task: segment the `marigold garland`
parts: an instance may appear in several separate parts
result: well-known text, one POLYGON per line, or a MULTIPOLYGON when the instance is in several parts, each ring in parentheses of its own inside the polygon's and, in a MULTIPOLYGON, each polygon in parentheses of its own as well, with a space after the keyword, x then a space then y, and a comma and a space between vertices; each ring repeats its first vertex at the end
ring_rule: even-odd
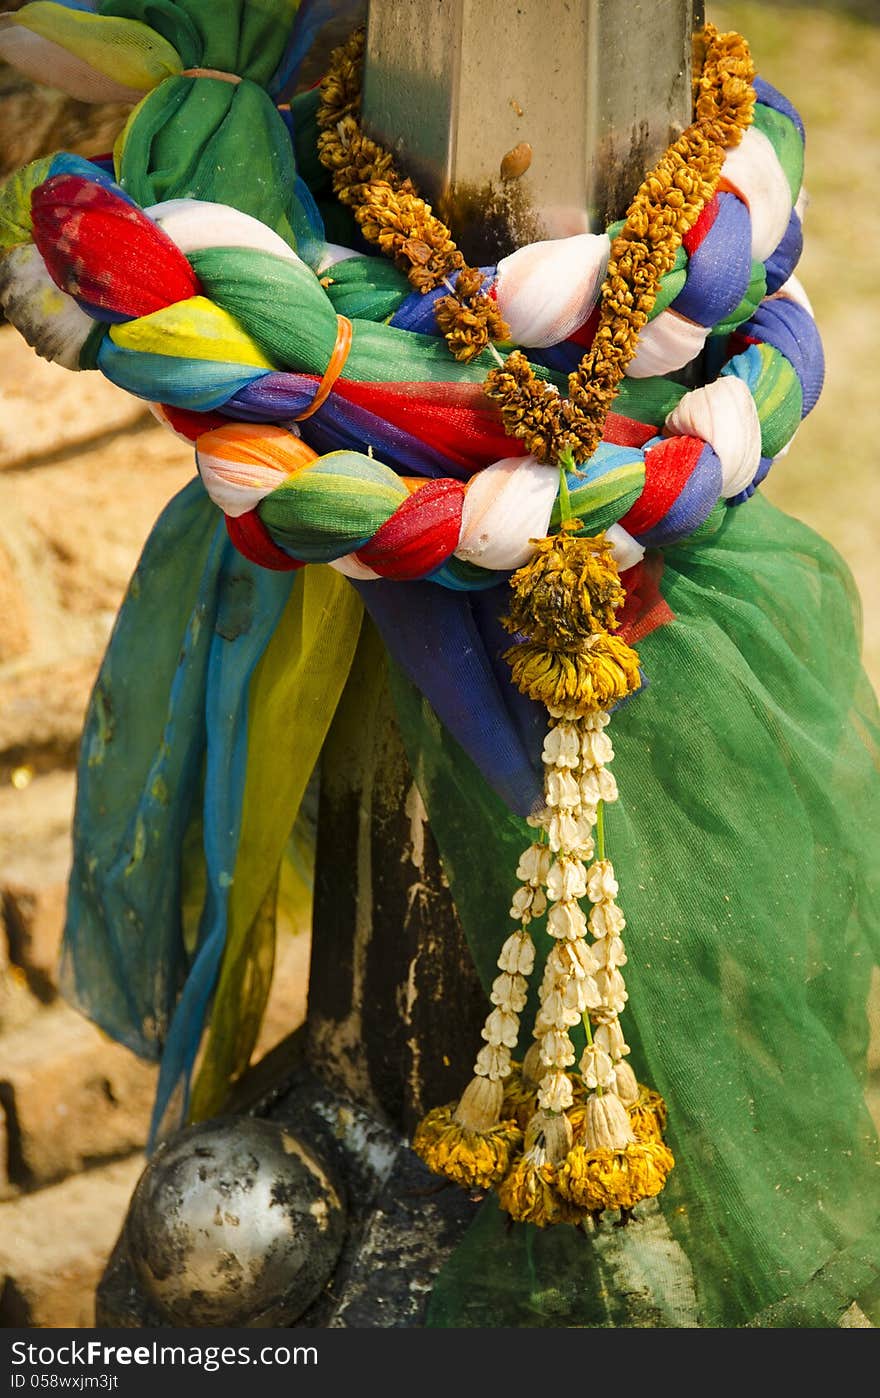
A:
MULTIPOLYGON (((536 459, 553 465, 568 451, 576 464, 584 464, 597 449, 609 410, 655 301, 662 276, 672 268, 677 248, 714 193, 726 151, 737 145, 752 120, 754 105, 754 67, 746 40, 737 33, 721 34, 709 23, 695 39, 695 119, 644 179, 628 210, 625 225, 613 243, 599 305, 599 319, 592 345, 570 378, 568 399, 538 379, 525 356, 517 349, 486 376, 485 393, 498 405, 507 434, 521 439, 536 459)), ((365 134, 357 121, 365 32, 359 29, 333 55, 321 88, 319 156, 333 176, 334 190, 341 202, 351 207, 365 237, 403 267, 415 289, 426 292, 458 272, 456 295, 440 299, 435 310, 437 323, 455 357, 466 362, 508 333, 494 300, 481 294, 482 273, 467 266, 448 229, 396 168, 392 155, 365 134)))
POLYGON ((331 55, 328 71, 321 85, 321 97, 317 120, 322 133, 318 142, 318 156, 332 174, 334 192, 341 203, 351 208, 364 237, 397 263, 416 290, 425 293, 458 274, 455 295, 440 299, 435 308, 437 324, 455 358, 468 363, 493 340, 504 340, 509 333, 495 300, 481 293, 483 278, 479 269, 469 267, 446 226, 418 194, 411 181, 399 174, 392 155, 364 132, 359 123, 361 70, 365 41, 365 30, 359 29, 331 55))

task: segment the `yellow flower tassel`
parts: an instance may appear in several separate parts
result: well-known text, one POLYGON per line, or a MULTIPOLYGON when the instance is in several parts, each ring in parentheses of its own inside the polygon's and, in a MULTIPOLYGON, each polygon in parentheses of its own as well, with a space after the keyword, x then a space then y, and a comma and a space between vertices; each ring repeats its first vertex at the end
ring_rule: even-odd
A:
POLYGON ((414 1137, 413 1148, 433 1172, 442 1175, 467 1189, 488 1189, 505 1177, 510 1167, 511 1157, 522 1144, 522 1132, 513 1119, 500 1120, 503 1091, 501 1082, 475 1075, 458 1103, 433 1108, 420 1123, 414 1137))
POLYGON ((567 1157, 572 1141, 571 1125, 564 1114, 540 1111, 531 1118, 526 1134, 524 1152, 498 1189, 499 1203, 514 1221, 542 1227, 560 1223, 578 1224, 584 1221, 585 1213, 560 1194, 556 1186, 558 1166, 567 1157))
POLYGON ((674 1164, 674 1158, 662 1140, 637 1141, 626 1109, 613 1092, 605 1092, 601 1097, 594 1094, 588 1101, 584 1124, 584 1143, 573 1147, 556 1172, 556 1186, 561 1196, 574 1205, 593 1213, 608 1210, 629 1211, 646 1198, 654 1197, 661 1191, 674 1164))
POLYGON ((638 657, 634 650, 608 630, 614 623, 614 611, 625 601, 611 546, 603 536, 580 537, 563 529, 558 535, 537 541, 534 555, 511 579, 512 598, 509 614, 504 620, 505 629, 522 637, 506 654, 514 682, 523 693, 572 718, 607 710, 640 688, 638 657))

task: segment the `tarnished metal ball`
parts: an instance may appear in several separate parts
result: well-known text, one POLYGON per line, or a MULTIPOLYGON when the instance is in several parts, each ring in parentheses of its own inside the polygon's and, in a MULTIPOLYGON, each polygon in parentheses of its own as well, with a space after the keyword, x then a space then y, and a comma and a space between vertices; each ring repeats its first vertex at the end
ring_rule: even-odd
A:
POLYGON ((142 1175, 131 1202, 126 1225, 126 1240, 131 1260, 149 1300, 168 1321, 185 1326, 241 1326, 282 1325, 294 1322, 317 1296, 333 1272, 345 1233, 345 1211, 337 1189, 313 1153, 282 1127, 270 1122, 241 1117, 216 1120, 183 1130, 161 1146, 142 1175))

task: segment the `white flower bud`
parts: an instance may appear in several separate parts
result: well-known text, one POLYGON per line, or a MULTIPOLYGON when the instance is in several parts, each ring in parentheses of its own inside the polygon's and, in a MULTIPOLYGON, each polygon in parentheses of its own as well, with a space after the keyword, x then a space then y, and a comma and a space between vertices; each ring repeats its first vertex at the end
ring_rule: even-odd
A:
POLYGON ((563 990, 555 987, 545 998, 542 1010, 544 1016, 552 1024, 554 1029, 564 1031, 578 1023, 581 1017, 581 1012, 566 1003, 566 998, 563 990))
POLYGON ((593 950, 585 940, 566 941, 555 943, 548 956, 546 965, 552 968, 556 977, 573 976, 579 979, 585 976, 592 976, 598 968, 599 964, 593 950))
POLYGON ((521 920, 530 914, 533 890, 527 886, 520 886, 514 893, 511 901, 510 916, 515 920, 521 920))
POLYGON ((580 834, 580 824, 575 814, 569 811, 555 811, 551 816, 547 826, 549 846, 554 853, 562 850, 573 850, 578 846, 580 834))
POLYGON ((578 903, 572 900, 568 900, 552 905, 548 915, 547 930, 552 936, 563 939, 574 939, 583 937, 586 933, 587 927, 586 917, 583 910, 578 903))
POLYGON ((563 708, 553 705, 547 705, 547 711, 550 716, 555 719, 563 719, 567 721, 572 721, 578 719, 579 715, 577 710, 569 708, 563 708))
POLYGON ((595 808, 602 799, 599 783, 599 772, 604 769, 588 769, 581 771, 579 785, 582 804, 590 808, 595 808))
POLYGON ((498 969, 511 974, 519 974, 527 977, 531 975, 535 959, 535 946, 530 935, 524 931, 519 931, 508 937, 503 945, 497 961, 498 969))
POLYGON ((593 864, 587 872, 587 892, 590 900, 595 904, 615 899, 619 891, 619 886, 614 876, 613 866, 609 860, 605 859, 593 864))
POLYGON ((580 775, 579 786, 582 803, 587 806, 594 807, 601 801, 608 803, 616 801, 619 794, 616 779, 610 771, 604 768, 584 769, 580 775))
POLYGON ((547 892, 552 901, 571 899, 578 899, 586 895, 586 869, 582 860, 562 856, 553 861, 547 876, 547 892))
POLYGON ((515 974, 503 973, 494 980, 490 997, 492 1003, 498 1006, 503 1010, 519 1014, 525 1007, 527 999, 527 982, 523 976, 515 974))
POLYGON ((640 1089, 636 1077, 631 1067, 626 1063, 619 1061, 614 1066, 614 1091, 625 1107, 631 1107, 640 1099, 640 1089))
POLYGON ((622 939, 617 936, 611 936, 597 941, 594 948, 596 960, 601 967, 611 969, 627 964, 627 957, 622 939))
POLYGON ((548 768, 545 777, 545 798, 548 808, 573 808, 580 805, 580 792, 577 779, 568 768, 548 768))
POLYGON ((614 753, 611 741, 606 733, 596 730, 588 730, 583 733, 580 751, 583 759, 583 766, 592 768, 601 767, 613 760, 614 753))
POLYGON ((615 1076, 614 1065, 610 1056, 594 1042, 585 1049, 580 1061, 580 1070, 586 1086, 593 1090, 598 1087, 614 1089, 615 1084, 615 1076))
POLYGON ((596 981, 603 1004, 619 1013, 623 1010, 628 998, 623 977, 617 969, 603 969, 596 973, 596 981))
POLYGON ((567 1075, 562 1072, 547 1074, 542 1081, 537 1098, 539 1108, 545 1111, 560 1112, 566 1111, 573 1103, 572 1085, 567 1075))
POLYGON ((610 721, 610 715, 604 711, 598 711, 584 717, 581 721, 582 728, 586 731, 598 731, 606 727, 610 721))
POLYGON ((536 887, 546 882, 547 875, 550 864, 550 851, 547 846, 536 842, 531 845, 521 854, 515 876, 524 883, 536 887))
POLYGON ((627 1112, 614 1093, 606 1092, 600 1097, 593 1095, 588 1098, 584 1123, 585 1134, 584 1141, 587 1150, 603 1149, 620 1150, 635 1140, 627 1112))
POLYGON ((505 1047, 487 1044, 478 1052, 474 1067, 475 1074, 486 1077, 493 1081, 505 1078, 509 1075, 511 1068, 511 1058, 509 1049, 505 1047))
POLYGON ((573 976, 567 982, 562 995, 567 1009, 576 1016, 571 1023, 577 1023, 586 1011, 598 1007, 601 1003, 601 997, 596 980, 591 976, 585 976, 577 977, 573 976))
POLYGON ((553 1029, 544 1034, 541 1038, 540 1043, 542 1061, 552 1068, 565 1068, 571 1066, 575 1061, 575 1051, 568 1034, 564 1031, 553 1029))
POLYGON ((578 765, 580 758, 580 742, 577 728, 570 723, 562 722, 549 730, 545 737, 542 754, 545 765, 572 769, 578 765))
POLYGON ((477 1075, 468 1085, 463 1093, 454 1113, 454 1119, 457 1124, 473 1131, 488 1131, 499 1122, 503 1096, 503 1087, 499 1080, 490 1080, 484 1075, 477 1075))
POLYGON ((526 824, 532 828, 544 829, 550 814, 543 805, 540 809, 526 817, 526 824))
POLYGON ((516 1047, 519 1030, 519 1020, 516 1014, 497 1007, 488 1016, 482 1031, 482 1037, 491 1045, 496 1046, 503 1045, 511 1049, 516 1047))
POLYGON ((594 1042, 606 1052, 615 1061, 629 1054, 630 1049, 625 1040, 619 1021, 615 1018, 597 1026, 594 1031, 594 1042))
POLYGON ((627 926, 622 912, 618 905, 611 901, 598 903, 592 908, 589 918, 589 926, 593 936, 597 939, 618 934, 627 926))

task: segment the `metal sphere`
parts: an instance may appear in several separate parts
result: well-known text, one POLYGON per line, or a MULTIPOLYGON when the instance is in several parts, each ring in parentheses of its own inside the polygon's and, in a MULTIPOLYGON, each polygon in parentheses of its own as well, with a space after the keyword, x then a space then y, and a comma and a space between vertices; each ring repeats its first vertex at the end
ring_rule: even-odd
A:
POLYGON ((242 1117, 215 1120, 183 1130, 161 1146, 138 1181, 124 1229, 130 1257, 147 1296, 165 1319, 182 1326, 285 1325, 297 1319, 319 1293, 333 1272, 345 1233, 345 1212, 339 1193, 315 1155, 286 1130, 271 1122, 242 1117))

